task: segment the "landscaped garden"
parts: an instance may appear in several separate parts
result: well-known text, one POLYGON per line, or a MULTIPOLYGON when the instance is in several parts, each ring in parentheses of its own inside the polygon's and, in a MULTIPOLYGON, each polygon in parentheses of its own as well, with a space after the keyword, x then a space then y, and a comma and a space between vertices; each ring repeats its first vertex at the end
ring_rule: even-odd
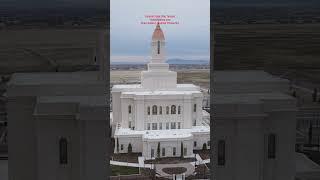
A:
POLYGON ((174 174, 181 174, 187 171, 188 170, 184 167, 172 167, 168 168, 163 168, 162 171, 166 173, 171 175, 174 174))
POLYGON ((113 165, 109 166, 111 167, 112 176, 125 175, 139 174, 139 168, 135 167, 119 166, 113 165))
POLYGON ((112 160, 116 161, 125 162, 134 163, 138 163, 138 157, 143 155, 140 153, 120 153, 118 154, 113 154, 111 158, 112 160))

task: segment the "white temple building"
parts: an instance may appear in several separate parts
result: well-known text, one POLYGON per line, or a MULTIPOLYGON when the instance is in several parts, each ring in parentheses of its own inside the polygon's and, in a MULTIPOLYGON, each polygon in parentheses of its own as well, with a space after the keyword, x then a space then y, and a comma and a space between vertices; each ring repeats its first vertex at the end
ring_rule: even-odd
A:
POLYGON ((192 84, 177 84, 177 73, 169 70, 169 65, 166 61, 165 54, 165 39, 164 34, 159 24, 155 28, 152 38, 151 49, 152 58, 148 65, 147 71, 141 71, 141 84, 119 85, 114 85, 112 89, 112 123, 114 131, 115 145, 114 153, 142 152, 142 156, 148 159, 156 158, 159 154, 159 148, 161 149, 160 157, 180 157, 182 152, 184 157, 188 157, 193 156, 193 149, 210 148, 210 126, 203 120, 209 117, 208 113, 202 109, 203 95, 199 87, 192 84))

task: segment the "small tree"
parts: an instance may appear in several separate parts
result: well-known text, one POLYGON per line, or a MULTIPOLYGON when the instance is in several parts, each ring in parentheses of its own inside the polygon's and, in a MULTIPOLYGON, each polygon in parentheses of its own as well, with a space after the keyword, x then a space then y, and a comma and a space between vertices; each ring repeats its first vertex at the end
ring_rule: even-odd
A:
POLYGON ((204 143, 202 149, 203 150, 207 150, 207 145, 208 144, 204 143))
POLYGON ((117 153, 119 153, 119 141, 117 137, 116 143, 117 153))
POLYGON ((181 142, 181 150, 180 157, 183 158, 183 142, 181 142))
POLYGON ((132 147, 131 143, 129 143, 128 148, 128 153, 132 153, 132 147))
POLYGON ((160 158, 160 142, 158 142, 157 151, 157 158, 160 158))

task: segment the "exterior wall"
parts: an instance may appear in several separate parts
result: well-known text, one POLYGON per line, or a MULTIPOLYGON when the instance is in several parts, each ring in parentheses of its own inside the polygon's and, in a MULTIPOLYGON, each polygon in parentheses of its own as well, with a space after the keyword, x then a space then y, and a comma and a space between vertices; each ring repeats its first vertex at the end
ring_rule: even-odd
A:
POLYGON ((162 62, 165 58, 166 53, 165 52, 165 42, 164 40, 160 40, 160 54, 158 54, 158 42, 157 40, 153 40, 151 44, 151 52, 152 60, 155 62, 162 62))
POLYGON ((120 98, 121 92, 112 92, 112 106, 113 120, 114 124, 121 123, 121 118, 122 120, 121 113, 121 103, 120 98))
POLYGON ((10 160, 8 162, 9 180, 17 180, 32 179, 36 179, 36 174, 37 168, 35 160, 36 156, 35 124, 33 117, 34 108, 36 101, 36 97, 9 97, 7 106, 8 112, 8 131, 9 133, 8 140, 10 143, 8 145, 8 156, 10 160))
POLYGON ((157 156, 157 154, 158 142, 160 142, 160 157, 180 157, 181 155, 181 142, 183 142, 184 149, 185 148, 187 148, 187 154, 183 157, 188 157, 193 156, 193 141, 191 140, 177 140, 175 141, 143 141, 143 153, 142 155, 147 159, 154 159, 152 158, 151 157, 151 149, 154 149, 154 158, 158 157, 157 156), (176 149, 176 156, 173 156, 173 150, 174 146, 176 149), (162 156, 162 148, 165 148, 165 156, 162 156))
POLYGON ((135 112, 134 110, 135 114, 135 118, 136 116, 135 122, 136 130, 143 130, 147 127, 143 126, 145 125, 144 121, 145 117, 145 112, 144 114, 145 109, 145 105, 144 98, 142 97, 138 97, 134 103, 135 103, 135 112))
POLYGON ((212 143, 208 141, 210 141, 210 136, 209 132, 208 134, 195 134, 194 132, 193 137, 194 135, 193 142, 193 149, 195 150, 199 150, 203 149, 203 144, 206 144, 207 145, 207 149, 210 149, 210 144, 212 143), (194 146, 194 142, 196 142, 196 146, 194 146))
POLYGON ((151 71, 147 70, 149 71, 142 71, 141 76, 141 84, 144 88, 149 89, 155 90, 157 89, 161 89, 176 88, 177 80, 177 74, 176 72, 165 70, 167 71, 151 71))
MULTIPOLYGON (((289 180, 294 179, 295 173, 294 171, 295 167, 295 152, 296 126, 295 120, 296 116, 295 112, 291 111, 283 112, 271 112, 267 119, 265 126, 266 127, 265 134, 264 132, 266 138, 268 134, 273 133, 276 135, 276 159, 268 159, 266 153, 264 157, 265 158, 264 163, 265 170, 264 171, 264 179, 269 180, 289 180)), ((265 139, 265 147, 267 150, 267 143, 265 139)))
POLYGON ((42 168, 38 171, 37 179, 43 179, 54 180, 58 179, 63 180, 71 180, 80 179, 80 168, 81 168, 79 159, 80 155, 80 145, 79 132, 78 128, 79 126, 79 122, 75 120, 75 116, 63 116, 57 117, 43 116, 41 117, 37 117, 37 121, 36 125, 37 129, 37 150, 38 154, 37 161, 38 166, 42 168), (59 162, 59 139, 62 137, 66 138, 68 142, 68 165, 61 165, 59 162))
MULTIPOLYGON (((166 129, 166 123, 176 122, 176 129, 178 129, 178 127, 177 123, 180 122, 181 124, 181 129, 185 127, 185 119, 183 119, 183 114, 184 110, 182 102, 182 100, 168 100, 158 99, 156 100, 145 100, 144 109, 144 114, 145 118, 144 123, 145 130, 147 130, 148 126, 147 128, 148 123, 158 123, 158 130, 159 128, 159 123, 162 123, 162 130, 166 129), (152 113, 152 109, 153 105, 156 105, 158 111, 157 115, 153 115, 152 113), (171 114, 171 108, 172 104, 176 106, 176 114, 171 114), (159 114, 159 107, 162 106, 162 115, 159 114), (181 106, 181 114, 178 114, 178 106, 181 106), (169 114, 166 114, 166 107, 169 106, 169 114), (150 107, 150 115, 148 115, 147 108, 150 107)), ((170 130, 171 128, 171 123, 170 125, 170 130)))
MULTIPOLYGON (((83 168, 81 172, 80 170, 82 180, 93 180, 91 179, 100 180, 104 180, 108 178, 108 174, 106 168, 106 161, 108 160, 106 152, 107 150, 111 151, 108 145, 108 140, 106 135, 107 121, 100 119, 98 120, 80 120, 82 126, 81 135, 82 139, 80 149, 82 149, 81 147, 84 147, 82 152, 82 162, 83 168)), ((91 116, 92 118, 92 113, 91 116)))
POLYGON ((36 109, 36 122, 37 160, 38 167, 40 167, 37 176, 38 179, 58 180, 88 180, 92 178, 102 180, 106 179, 107 175, 105 165, 105 160, 107 145, 107 140, 106 133, 107 123, 105 120, 105 112, 102 107, 89 107, 91 108, 80 107, 79 116, 71 115, 72 113, 61 112, 62 109, 67 109, 73 111, 76 104, 66 103, 63 108, 55 108, 58 106, 63 106, 63 104, 50 104, 39 104, 36 109), (60 138, 66 138, 68 142, 68 165, 60 164, 59 160, 60 156, 59 147, 59 142, 60 138), (57 110, 66 115, 58 115, 57 110))
POLYGON ((132 152, 138 153, 143 151, 142 137, 135 137, 119 136, 121 137, 115 137, 115 147, 114 152, 117 153, 128 153, 128 147, 130 143, 132 147, 132 152), (117 152, 117 147, 116 142, 117 144, 117 138, 118 138, 119 144, 119 152, 117 152), (123 145, 123 150, 121 150, 121 145, 123 145))
MULTIPOLYGON (((295 169, 294 163, 295 158, 294 154, 295 148, 295 102, 291 99, 271 99, 262 101, 258 104, 219 104, 214 107, 216 113, 215 122, 215 133, 214 131, 215 142, 221 140, 225 140, 226 145, 225 156, 226 161, 224 166, 218 166, 217 155, 215 155, 213 161, 217 179, 234 180, 241 179, 253 180, 257 179, 276 180, 290 180, 294 179, 295 169), (267 135, 271 133, 276 134, 276 159, 267 159, 268 152, 267 135)), ((217 152, 217 143, 215 147, 214 152, 217 152)))
POLYGON ((166 98, 166 99, 159 97, 155 99, 148 99, 143 96, 125 97, 120 97, 121 105, 120 109, 114 110, 113 112, 120 111, 116 113, 121 114, 121 127, 125 128, 129 128, 129 123, 131 120, 131 127, 133 127, 137 130, 148 130, 148 123, 156 123, 159 130, 159 123, 162 123, 162 129, 166 129, 166 123, 176 122, 176 128, 178 128, 178 123, 181 122, 180 128, 183 129, 191 128, 193 125, 193 120, 197 121, 197 125, 201 125, 202 119, 202 97, 191 98, 193 97, 189 95, 185 96, 178 97, 171 99, 166 98), (152 108, 155 104, 157 107, 157 115, 152 114, 152 108), (176 105, 176 114, 171 114, 171 109, 172 105, 176 105), (130 115, 128 112, 128 106, 131 105, 132 110, 130 115), (193 105, 196 104, 197 108, 196 112, 193 111, 193 105), (166 114, 166 107, 169 106, 169 114, 166 114), (178 111, 179 105, 181 108, 181 113, 178 115, 178 111), (150 107, 150 115, 148 115, 148 107, 150 107), (162 114, 160 114, 160 105, 162 108, 162 114))

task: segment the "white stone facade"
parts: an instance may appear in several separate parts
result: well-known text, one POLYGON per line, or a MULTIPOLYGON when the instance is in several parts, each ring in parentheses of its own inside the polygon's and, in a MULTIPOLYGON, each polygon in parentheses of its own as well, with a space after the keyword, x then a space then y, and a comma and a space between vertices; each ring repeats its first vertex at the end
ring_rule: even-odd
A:
POLYGON ((155 158, 157 155, 158 143, 161 150, 160 157, 172 157, 181 155, 181 143, 184 157, 193 156, 193 149, 202 149, 204 143, 209 147, 208 143, 210 138, 210 128, 202 119, 208 118, 207 114, 203 112, 202 107, 203 95, 197 86, 190 84, 177 84, 177 73, 169 70, 169 66, 165 61, 165 41, 163 33, 159 25, 157 25, 152 37, 152 57, 151 61, 148 65, 148 71, 141 71, 141 84, 125 85, 114 85, 112 89, 112 108, 113 106, 112 119, 113 127, 115 128, 114 133, 115 142, 116 146, 114 150, 115 153, 127 153, 129 144, 132 146, 132 152, 142 152, 143 156, 147 159, 155 158), (202 114, 206 114, 204 118, 202 114))

